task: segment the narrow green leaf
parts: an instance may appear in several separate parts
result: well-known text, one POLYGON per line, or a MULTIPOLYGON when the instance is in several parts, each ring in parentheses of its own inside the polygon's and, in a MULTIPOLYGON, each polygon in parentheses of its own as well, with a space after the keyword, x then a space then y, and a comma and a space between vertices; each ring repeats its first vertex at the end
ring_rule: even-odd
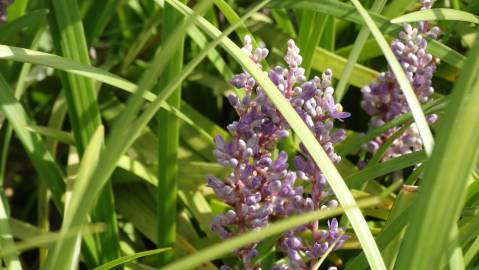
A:
POLYGON ((425 150, 428 155, 431 155, 434 144, 434 140, 425 117, 415 93, 405 73, 378 27, 358 0, 351 0, 354 6, 355 6, 381 48, 392 70, 395 75, 403 93, 406 99, 419 131, 425 150))
POLYGON ((101 34, 107 25, 121 5, 125 4, 126 0, 105 0, 101 1, 93 1, 93 3, 85 15, 83 19, 85 29, 86 37, 87 44, 92 44, 92 42, 99 38, 101 34))
POLYGON ((459 21, 468 22, 476 24, 479 24, 479 16, 464 11, 452 9, 440 8, 430 9, 413 12, 397 17, 391 20, 391 23, 404 23, 408 22, 429 21, 443 20, 452 21, 459 21))
MULTIPOLYGON (((360 31, 355 41, 345 67, 342 73, 339 81, 334 93, 336 100, 340 101, 346 92, 347 82, 348 82, 354 67, 368 38, 370 33, 369 29, 365 26, 363 26, 360 31)), ((380 13, 384 6, 387 0, 375 0, 371 8, 371 12, 380 13)))
POLYGON ((51 139, 59 141, 66 144, 73 145, 75 144, 73 137, 70 133, 63 131, 43 126, 30 125, 25 127, 27 128, 26 129, 32 132, 35 132, 39 134, 47 137, 51 139))
MULTIPOLYGON (((6 206, 7 201, 3 193, 0 196, 0 244, 3 250, 7 246, 15 247, 15 245, 11 231, 10 225, 8 221, 9 215, 7 212, 7 204, 6 206)), ((14 252, 8 255, 0 255, 0 259, 2 259, 5 263, 6 269, 13 270, 21 270, 22 268, 18 255, 14 252)))
POLYGON ((462 208, 466 193, 467 182, 472 171, 475 167, 479 150, 479 118, 479 82, 476 75, 479 71, 479 42, 476 38, 475 46, 470 50, 463 71, 454 87, 437 135, 438 141, 437 146, 426 166, 417 200, 411 216, 410 224, 401 247, 395 269, 437 269, 441 262, 437 258, 444 256, 452 229, 458 218, 462 208))
POLYGON ((142 257, 149 256, 161 253, 169 250, 172 248, 160 248, 162 249, 157 249, 140 252, 133 254, 125 256, 119 258, 104 264, 100 266, 95 268, 94 270, 108 270, 137 259, 142 257))
MULTIPOLYGON (((177 182, 178 166, 177 162, 179 141, 179 123, 177 118, 164 110, 160 110, 157 115, 158 125, 157 131, 159 148, 158 157, 158 177, 159 181, 157 189, 157 221, 158 237, 157 246, 161 248, 173 246, 176 241, 177 191, 177 182)), ((168 65, 163 73, 159 84, 158 89, 164 89, 177 75, 181 73, 183 65, 184 35, 179 37, 175 41, 177 48, 168 65)), ((181 14, 166 2, 163 11, 162 36, 164 45, 168 37, 172 36, 177 27, 180 26, 183 18, 181 14)), ((175 107, 179 108, 181 104, 181 86, 180 84, 168 98, 168 103, 175 107)), ((163 266, 174 260, 175 254, 173 249, 158 255, 159 261, 159 267, 163 266)))
POLYGON ((389 17, 389 18, 397 16, 404 13, 405 11, 416 3, 417 3, 417 0, 392 0, 387 6, 384 11, 384 16, 389 17))
MULTIPOLYGON (((232 24, 239 21, 241 19, 238 15, 230 5, 224 0, 213 0, 214 3, 218 8, 224 15, 230 24, 232 24)), ((245 35, 250 35, 252 38, 254 46, 255 45, 256 45, 255 41, 253 37, 250 32, 242 22, 237 28, 235 31, 237 35, 240 40, 244 40, 243 39, 245 35)))
MULTIPOLYGON (((81 157, 87 144, 95 131, 101 123, 101 118, 96 95, 96 90, 94 86, 93 81, 87 78, 67 73, 62 73, 62 83, 65 96, 68 107, 68 114, 76 143, 76 147, 81 157)), ((87 65, 90 64, 89 54, 77 0, 48 0, 49 4, 52 8, 52 13, 49 17, 50 31, 57 51, 67 58, 78 61, 87 65)), ((114 209, 114 205, 111 185, 107 185, 101 194, 96 207, 92 213, 92 221, 105 222, 107 226, 106 232, 98 236, 96 249, 102 253, 97 255, 101 262, 110 260, 118 256, 119 252, 119 240, 116 216, 114 209)))
POLYGON ((349 187, 354 188, 358 188, 367 181, 373 179, 377 177, 382 176, 395 171, 415 165, 415 164, 423 162, 427 160, 427 156, 424 151, 419 151, 392 159, 386 161, 380 164, 376 164, 368 167, 363 170, 359 171, 348 176, 345 179, 349 187))
MULTIPOLYGON (((78 174, 76 179, 68 206, 65 211, 62 227, 60 232, 60 236, 67 235, 69 231, 82 226, 82 224, 75 222, 78 212, 84 212, 88 213, 88 209, 82 209, 83 198, 93 200, 89 186, 89 181, 95 180, 91 176, 95 170, 98 162, 103 144, 104 132, 103 126, 101 124, 93 135, 83 155, 83 157, 78 169, 78 174)), ((42 269, 76 269, 79 258, 80 235, 63 239, 57 242, 54 247, 50 252, 44 265, 42 265, 42 269)))
POLYGON ((38 134, 32 133, 26 130, 25 126, 32 124, 32 121, 22 106, 15 98, 10 87, 1 74, 0 76, 0 109, 11 124, 16 135, 22 143, 25 150, 29 156, 42 181, 46 183, 52 193, 54 201, 59 209, 59 210, 63 209, 62 197, 65 189, 65 185, 63 179, 63 174, 50 153, 44 144, 41 138, 38 134))
MULTIPOLYGON (((395 219, 390 224, 386 225, 382 232, 376 237, 376 241, 380 249, 384 249, 401 231, 408 223, 411 210, 412 206, 406 209, 395 219)), ((357 270, 368 269, 367 261, 364 252, 361 252, 356 258, 350 260, 348 264, 346 265, 345 270, 357 270)))
POLYGON ((275 21, 281 29, 292 37, 296 37, 296 32, 292 23, 292 21, 289 17, 286 10, 282 9, 273 9, 272 11, 272 15, 275 21))
MULTIPOLYGON (((323 71, 329 68, 333 71, 333 75, 335 78, 339 78, 347 64, 347 59, 319 47, 316 47, 315 52, 312 57, 312 68, 321 71, 323 71)), ((379 76, 379 72, 370 68, 364 66, 356 63, 354 64, 352 73, 348 81, 351 84, 360 88, 371 83, 379 76)))
POLYGON ((319 14, 313 11, 303 11, 301 15, 301 21, 298 40, 297 42, 302 54, 303 58, 302 66, 305 70, 305 76, 308 77, 311 69, 312 57, 319 42, 320 41, 327 24, 327 17, 319 14))
POLYGON ((12 246, 2 246, 2 250, 0 250, 0 256, 3 256, 20 252, 28 250, 39 247, 50 247, 57 242, 60 241, 76 237, 80 234, 85 235, 100 233, 105 230, 105 226, 102 224, 91 224, 84 228, 74 228, 67 232, 62 234, 58 233, 48 232, 45 233, 38 228, 26 223, 21 222, 17 220, 15 221, 10 220, 10 223, 13 229, 13 231, 17 230, 17 234, 21 230, 23 241, 19 242, 12 246), (13 227, 15 226, 23 226, 23 228, 13 227))

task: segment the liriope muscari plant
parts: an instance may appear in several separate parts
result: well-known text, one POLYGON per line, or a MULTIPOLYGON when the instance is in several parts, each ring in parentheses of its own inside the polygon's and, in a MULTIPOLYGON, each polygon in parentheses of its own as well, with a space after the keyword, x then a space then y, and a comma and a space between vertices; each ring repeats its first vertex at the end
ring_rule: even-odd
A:
MULTIPOLYGON (((422 103, 429 101, 434 91, 431 82, 438 60, 425 51, 428 44, 425 36, 436 40, 441 30, 436 26, 431 28, 427 22, 419 22, 416 28, 408 24, 404 24, 404 30, 399 33, 399 37, 392 42, 391 46, 392 50, 402 66, 409 80, 418 99, 422 103)), ((388 71, 381 74, 375 83, 367 86, 362 89, 363 99, 360 106, 371 116, 370 123, 370 127, 374 129, 395 118, 410 111, 406 100, 392 71, 388 71)), ((382 158, 382 161, 395 157, 422 149, 422 141, 415 123, 410 125, 399 138, 395 139, 382 158)), ((371 153, 375 153, 383 143, 401 128, 399 127, 393 127, 383 134, 365 144, 364 148, 371 153)), ((432 8, 432 0, 420 0, 422 5, 421 10, 432 8)), ((437 120, 437 115, 433 114, 428 116, 428 122, 431 124, 437 120)))
MULTIPOLYGON (((288 167, 288 153, 281 151, 274 155, 278 142, 289 136, 289 125, 268 98, 263 90, 245 70, 236 76, 229 82, 236 88, 244 90, 245 94, 242 99, 232 93, 228 98, 240 118, 227 126, 232 138, 227 142, 220 136, 216 136, 214 154, 222 166, 231 169, 231 173, 223 181, 213 176, 208 176, 208 184, 222 200, 230 206, 230 210, 215 217, 210 228, 223 239, 238 235, 250 230, 259 230, 269 223, 299 213, 330 207, 337 207, 338 203, 329 189, 325 177, 314 162, 304 145, 300 143, 298 152, 294 158, 294 170, 288 167), (308 181, 311 190, 306 192, 304 186, 308 181)), ((334 102, 331 84, 332 72, 328 69, 320 76, 307 81, 304 75, 304 69, 300 67, 302 60, 299 51, 293 40, 289 40, 287 52, 284 59, 288 67, 277 66, 269 70, 269 77, 311 130, 334 163, 338 163, 341 159, 334 149, 334 144, 345 139, 345 130, 333 130, 334 120, 340 120, 349 117, 349 113, 343 111, 341 105, 334 102)), ((274 266, 274 269, 311 269, 329 249, 338 249, 348 238, 344 229, 339 227, 336 219, 332 219, 327 222, 327 229, 320 229, 319 220, 291 230, 283 234, 277 242, 277 248, 288 257, 288 262, 274 266), (306 231, 311 231, 311 237, 307 238, 302 237, 306 231)), ((233 251, 246 269, 262 269, 253 260, 257 255, 257 242, 233 251)), ((260 68, 269 51, 265 48, 253 48, 250 36, 245 36, 243 50, 260 68)), ((222 266, 222 270, 233 269, 228 266, 222 266)))

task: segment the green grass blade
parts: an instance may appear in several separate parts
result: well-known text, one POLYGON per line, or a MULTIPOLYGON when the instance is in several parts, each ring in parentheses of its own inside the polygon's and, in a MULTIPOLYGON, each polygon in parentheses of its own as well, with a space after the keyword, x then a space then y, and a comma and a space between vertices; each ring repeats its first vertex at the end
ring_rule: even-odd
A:
MULTIPOLYGON (((418 188, 415 186, 408 186, 404 185, 397 196, 388 218, 387 222, 386 227, 388 226, 398 218, 399 218, 402 213, 408 209, 414 201, 416 197, 418 188)), ((396 260, 398 251, 402 240, 404 236, 405 229, 396 235, 396 236, 382 251, 383 257, 388 267, 388 269, 392 269, 396 260)))
POLYGON ((122 257, 114 260, 95 268, 94 270, 108 270, 137 259, 142 257, 149 256, 161 253, 167 251, 172 248, 160 248, 162 249, 147 250, 149 251, 140 252, 122 257))
POLYGON ((54 140, 67 144, 71 145, 75 145, 75 142, 73 137, 70 133, 52 128, 43 126, 29 125, 30 126, 26 126, 26 129, 32 132, 34 132, 47 137, 54 140))
POLYGON ((303 11, 301 15, 301 22, 299 30, 298 45, 301 51, 303 58, 302 66, 305 70, 305 76, 308 77, 311 69, 312 57, 319 42, 320 41, 327 24, 327 17, 317 13, 313 11, 303 11))
POLYGON ((128 67, 136 58, 148 40, 155 31, 157 26, 159 25, 163 18, 162 15, 164 10, 161 9, 157 9, 152 15, 145 24, 144 28, 142 30, 135 39, 129 48, 122 62, 121 68, 122 72, 126 72, 128 67))
POLYGON ((368 166, 371 166, 380 162, 386 152, 389 148, 394 142, 397 139, 408 129, 410 128, 410 125, 405 125, 402 127, 389 137, 384 143, 376 152, 373 156, 368 162, 368 166))
POLYGON ((479 24, 479 16, 475 15, 471 13, 459 10, 442 8, 436 8, 438 9, 419 10, 421 11, 412 12, 393 19, 392 18, 391 23, 402 23, 424 21, 437 21, 441 20, 471 22, 469 23, 479 24))
MULTIPOLYGON (((339 81, 334 93, 336 100, 340 101, 346 93, 347 82, 348 82, 354 67, 368 38, 370 33, 369 29, 365 26, 363 26, 360 31, 355 41, 345 67, 342 73, 339 81)), ((375 0, 371 8, 371 12, 380 13, 384 6, 387 0, 375 0)))
MULTIPOLYGON (((332 70, 334 78, 339 78, 347 64, 347 59, 340 56, 322 48, 316 46, 315 52, 312 57, 312 68, 316 70, 323 71, 328 68, 332 70)), ((379 76, 379 72, 370 68, 364 66, 356 63, 354 64, 352 73, 348 81, 351 84, 360 88, 371 83, 379 76)))
POLYGON ((125 0, 104 0, 102 1, 94 1, 92 5, 88 11, 85 15, 83 19, 86 36, 87 44, 91 45, 93 41, 100 37, 101 34, 109 22, 113 17, 118 8, 126 2, 125 0))
POLYGON ((22 106, 15 98, 10 87, 2 76, 0 76, 0 109, 11 124, 16 135, 19 139, 32 162, 40 177, 47 185, 52 193, 54 201, 59 209, 60 211, 62 208, 62 197, 65 189, 65 185, 63 179, 63 175, 51 154, 45 146, 40 136, 37 134, 29 132, 25 127, 33 122, 32 121, 22 106))
MULTIPOLYGON (((224 15, 230 24, 232 24, 240 20, 240 18, 238 15, 230 5, 224 0, 213 0, 214 3, 220 10, 224 15)), ((245 23, 243 23, 239 25, 235 31, 239 39, 242 40, 245 35, 249 35, 252 37, 253 43, 256 47, 256 43, 253 37, 250 32, 244 24, 245 23)))
POLYGON ((477 131, 479 127, 479 82, 476 75, 479 71, 479 43, 476 38, 475 46, 469 52, 464 69, 455 85, 448 105, 438 132, 438 144, 426 167, 417 200, 411 218, 410 225, 400 250, 395 269, 421 269, 428 268, 435 269, 439 267, 439 258, 444 255, 452 228, 458 217, 465 199, 467 183, 471 172, 476 164, 479 147, 479 135, 477 131), (453 160, 449 157, 461 157, 453 160))
POLYGON ((391 18, 399 15, 404 13, 406 10, 417 2, 416 0, 392 0, 387 6, 384 11, 384 16, 391 18))
POLYGON ((377 177, 382 176, 395 171, 415 165, 415 164, 423 162, 427 160, 427 156, 424 151, 419 151, 409 154, 405 155, 392 159, 386 161, 382 163, 369 166, 363 170, 357 172, 350 175, 345 178, 345 180, 350 188, 358 188, 367 181, 373 179, 377 177))
MULTIPOLYGON (((97 130, 93 135, 90 142, 85 150, 83 157, 78 169, 78 174, 74 184, 73 191, 68 206, 65 211, 64 218, 61 230, 59 235, 65 235, 70 231, 79 226, 82 226, 74 222, 78 209, 82 207, 82 201, 86 196, 86 194, 90 194, 91 190, 88 189, 89 185, 89 181, 94 180, 91 176, 95 170, 98 163, 103 144, 104 132, 103 126, 100 125, 97 130)), ((80 235, 75 236, 77 237, 66 238, 57 242, 54 247, 50 252, 44 265, 42 265, 42 269, 76 269, 79 259, 80 235)))
MULTIPOLYGON (((184 270, 193 269, 203 263, 213 260, 229 253, 233 250, 259 240, 278 234, 287 230, 318 219, 325 219, 329 217, 335 216, 352 208, 357 208, 356 204, 353 206, 345 206, 334 209, 318 210, 295 216, 290 217, 284 220, 276 222, 263 229, 248 232, 238 236, 225 240, 220 243, 204 249, 195 254, 179 260, 161 269, 165 270, 184 269, 184 270)), ((363 199, 360 204, 363 208, 377 204, 382 201, 377 198, 363 199)))
MULTIPOLYGON (((78 150, 82 153, 88 141, 100 123, 100 116, 96 98, 96 92, 92 81, 89 79, 69 74, 67 74, 63 79, 66 99, 69 110, 69 115, 78 150)), ((59 52, 65 57, 89 65, 90 63, 89 56, 78 6, 76 0, 69 0, 65 1, 57 0, 49 0, 53 8, 51 15, 50 26, 53 38, 59 52)))
POLYGON ((292 37, 296 37, 296 32, 295 30, 292 22, 288 16, 286 10, 282 9, 275 9, 271 11, 273 17, 275 21, 282 30, 286 33, 292 37))
MULTIPOLYGON (((313 158, 322 170, 341 204, 351 206, 356 205, 354 198, 348 189, 341 176, 320 145, 314 136, 291 106, 286 100, 278 91, 276 87, 250 59, 242 53, 241 49, 228 39, 224 39, 222 43, 223 48, 252 75, 265 91, 273 103, 279 110, 302 141, 310 153, 313 153, 313 158)), ((346 213, 352 224, 359 239, 366 253, 372 268, 375 269, 385 269, 382 259, 365 221, 358 207, 352 207, 351 209, 347 209, 346 213)), ((198 18, 197 25, 210 35, 216 37, 220 36, 221 32, 202 18, 198 18)), ((186 14, 190 14, 191 10, 187 7, 173 0, 167 1, 186 14)))
MULTIPOLYGON (((409 207, 402 212, 397 218, 385 227, 381 233, 377 236, 376 241, 380 249, 386 248, 389 243, 394 240, 397 236, 403 229, 408 223, 408 218, 412 207, 409 207)), ((368 269, 367 261, 364 252, 362 252, 352 260, 346 265, 345 270, 357 270, 368 269)))
MULTIPOLYGON (((68 105, 68 113, 76 143, 76 147, 81 157, 89 140, 97 128, 101 123, 101 118, 96 96, 96 90, 92 80, 67 73, 62 75, 62 80, 66 101, 68 105)), ((77 0, 49 0, 53 12, 50 17, 50 27, 53 39, 58 51, 61 51, 62 55, 73 60, 89 65, 90 64, 89 55, 78 5, 77 0)), ((112 260, 118 256, 119 252, 119 239, 111 185, 107 185, 101 195, 98 201, 97 206, 92 213, 92 218, 93 222, 100 221, 106 223, 107 229, 105 233, 98 235, 97 250, 102 252, 97 256, 101 262, 112 260)))
POLYGON ((14 219, 10 219, 10 224, 14 233, 15 237, 18 237, 24 241, 18 242, 13 246, 2 246, 2 250, 0 250, 0 256, 3 256, 29 250, 34 248, 41 247, 49 248, 56 242, 70 238, 76 237, 79 234, 86 235, 103 232, 105 228, 103 224, 92 224, 84 228, 75 228, 63 234, 50 232, 44 232, 32 225, 14 219))
POLYGON ((351 0, 364 20, 369 29, 381 48, 391 68, 397 79, 397 81, 406 99, 419 131, 425 150, 428 155, 431 155, 434 144, 434 140, 425 117, 415 93, 404 71, 391 50, 387 42, 378 27, 358 0, 351 0))
MULTIPOLYGON (((158 123, 158 131, 157 129, 159 147, 158 158, 158 177, 159 181, 157 191, 157 220, 158 238, 157 245, 159 248, 172 247, 176 241, 177 191, 177 182, 178 166, 177 161, 179 141, 179 123, 177 118, 164 110, 160 110, 157 115, 158 123)), ((183 63, 184 35, 175 41, 177 48, 162 76, 158 88, 163 90, 182 70, 183 63)), ((183 16, 167 3, 163 10, 162 37, 165 39, 173 34, 176 27, 180 26, 183 16)), ((158 255, 159 266, 163 266, 174 260, 175 256, 174 250, 169 250, 158 255)), ((179 108, 181 104, 181 84, 174 91, 168 99, 168 103, 175 107, 179 108)))
MULTIPOLYGON (((9 215, 7 212, 7 201, 4 195, 2 189, 0 197, 0 244, 2 247, 2 249, 7 246, 15 246, 15 245, 11 231, 10 225, 8 221, 9 215)), ((6 269, 13 270, 21 270, 22 268, 18 255, 16 253, 12 253, 12 254, 0 256, 0 260, 4 261, 6 269)))

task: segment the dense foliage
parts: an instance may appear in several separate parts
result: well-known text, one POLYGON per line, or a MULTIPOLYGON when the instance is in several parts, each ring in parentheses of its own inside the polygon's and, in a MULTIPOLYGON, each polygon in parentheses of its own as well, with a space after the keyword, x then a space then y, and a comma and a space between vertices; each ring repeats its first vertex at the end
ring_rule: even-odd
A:
POLYGON ((479 138, 479 31, 479 2, 474 0, 266 0, 262 1, 220 0, 187 1, 183 0, 0 0, 0 269, 252 269, 476 269, 479 264, 478 168, 479 138))

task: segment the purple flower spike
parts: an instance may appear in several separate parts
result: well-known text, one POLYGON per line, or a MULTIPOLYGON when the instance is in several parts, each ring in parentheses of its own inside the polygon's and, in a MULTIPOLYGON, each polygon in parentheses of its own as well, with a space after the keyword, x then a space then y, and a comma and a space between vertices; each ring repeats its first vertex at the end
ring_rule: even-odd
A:
MULTIPOLYGON (((235 95, 231 95, 227 98, 240 117, 227 127, 232 139, 226 141, 220 135, 213 138, 216 147, 213 153, 221 165, 232 170, 231 174, 223 181, 212 176, 208 176, 208 186, 230 206, 229 210, 215 217, 211 225, 211 230, 224 239, 252 230, 257 230, 267 226, 269 222, 284 218, 290 215, 316 210, 326 207, 337 208, 337 201, 323 198, 328 188, 326 179, 302 143, 299 147, 300 151, 294 157, 295 170, 288 169, 288 153, 281 151, 275 157, 272 153, 279 141, 289 136, 289 125, 263 90, 245 70, 244 72, 234 76, 230 82, 233 87, 245 90, 245 97, 241 100, 235 95), (310 193, 304 194, 303 180, 309 181, 312 186, 310 193)), ((334 90, 331 86, 332 74, 331 70, 327 70, 320 76, 307 81, 304 75, 304 69, 300 67, 302 60, 299 50, 293 40, 289 40, 285 60, 287 68, 276 66, 268 72, 270 78, 308 126, 333 162, 338 163, 341 158, 335 153, 334 144, 345 139, 345 130, 333 130, 335 119, 341 121, 351 115, 343 111, 341 105, 334 103, 333 96, 334 90)), ((289 259, 289 263, 276 266, 272 269, 309 269, 316 260, 323 254, 336 234, 327 231, 323 237, 316 238, 311 242, 300 237, 300 233, 309 229, 313 235, 318 235, 318 221, 288 231, 281 237, 278 243, 281 249, 289 259)), ((252 263, 257 255, 257 242, 234 251, 235 255, 241 260, 245 269, 260 270, 259 266, 252 263)), ((261 68, 260 62, 266 58, 269 51, 265 48, 253 48, 251 38, 246 35, 242 51, 261 68)), ((333 221, 334 233, 343 231, 337 227, 337 221, 333 221)), ((221 266, 223 270, 232 269, 227 266, 221 266)))
MULTIPOLYGON (((434 39, 438 38, 440 31, 438 27, 434 27, 430 28, 428 22, 419 22, 416 28, 409 24, 403 24, 404 30, 399 33, 399 38, 395 39, 391 44, 391 48, 406 74, 420 103, 425 103, 429 101, 434 91, 431 84, 431 80, 435 71, 438 60, 426 51, 427 45, 426 36, 434 39)), ((406 100, 394 75, 391 71, 387 71, 379 76, 376 82, 362 89, 363 97, 361 104, 362 109, 371 116, 370 127, 376 128, 389 121, 410 111, 406 100)), ((383 156, 382 160, 384 161, 403 154, 422 149, 422 142, 414 124, 397 139, 393 143, 383 156)), ((377 137, 362 147, 374 154, 385 141, 401 128, 399 127, 393 127, 383 134, 377 137)), ((422 10, 431 9, 433 0, 419 0, 422 5, 422 10)), ((428 117, 428 122, 431 124, 437 120, 437 115, 432 115, 428 117)))

